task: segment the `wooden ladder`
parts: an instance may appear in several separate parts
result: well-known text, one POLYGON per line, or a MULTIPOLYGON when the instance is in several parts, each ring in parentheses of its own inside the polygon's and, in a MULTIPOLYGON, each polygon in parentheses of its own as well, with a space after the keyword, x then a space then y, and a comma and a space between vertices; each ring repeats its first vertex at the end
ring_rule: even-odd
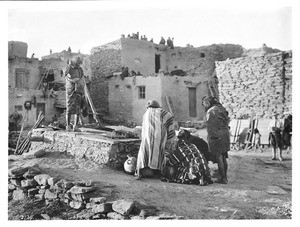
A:
POLYGON ((210 96, 217 98, 218 98, 217 95, 217 93, 216 88, 212 82, 208 82, 207 85, 207 86, 210 96))
POLYGON ((101 128, 104 128, 104 126, 100 120, 100 119, 94 105, 92 100, 88 89, 86 84, 86 80, 85 83, 84 88, 85 94, 90 105, 93 113, 93 117, 94 119, 101 128))
POLYGON ((44 77, 45 79, 48 75, 50 71, 51 67, 50 65, 47 69, 46 67, 46 70, 43 75, 38 85, 36 90, 39 90, 43 80, 44 80, 44 77))
POLYGON ((172 115, 175 116, 175 108, 171 97, 170 96, 166 96, 166 99, 169 110, 172 115))

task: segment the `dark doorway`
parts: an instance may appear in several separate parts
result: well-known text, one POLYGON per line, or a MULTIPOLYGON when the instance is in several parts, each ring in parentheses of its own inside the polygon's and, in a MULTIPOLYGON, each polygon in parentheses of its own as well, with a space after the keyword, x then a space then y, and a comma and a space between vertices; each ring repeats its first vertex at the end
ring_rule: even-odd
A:
POLYGON ((197 115, 197 109, 196 100, 197 102, 196 97, 196 88, 189 88, 189 113, 190 117, 196 117, 197 115))
MULTIPOLYGON (((37 111, 36 116, 38 117, 40 110, 45 117, 45 103, 37 103, 37 111)), ((45 118, 44 118, 41 123, 42 125, 45 121, 45 118)))
POLYGON ((160 68, 160 55, 155 54, 155 73, 158 73, 160 68))

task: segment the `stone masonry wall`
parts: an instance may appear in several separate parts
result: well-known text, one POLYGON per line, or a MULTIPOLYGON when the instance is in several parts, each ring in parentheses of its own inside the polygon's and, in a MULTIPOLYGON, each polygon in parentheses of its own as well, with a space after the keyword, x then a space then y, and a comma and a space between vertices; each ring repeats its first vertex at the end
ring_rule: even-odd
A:
POLYGON ((120 40, 118 40, 114 43, 112 43, 108 46, 103 46, 92 49, 90 57, 91 61, 91 71, 92 75, 91 80, 91 85, 90 89, 91 97, 98 112, 104 114, 108 113, 108 82, 106 76, 113 75, 114 72, 121 72, 122 65, 121 64, 121 53, 120 40))
POLYGON ((284 54, 284 74, 283 72, 284 78, 284 87, 285 107, 284 111, 288 111, 292 112, 292 51, 291 51, 284 54))
POLYGON ((249 116, 256 116, 260 118, 269 118, 273 112, 282 114, 286 111, 291 110, 292 89, 291 91, 292 79, 292 52, 279 52, 276 53, 252 57, 246 57, 230 60, 220 62, 216 62, 216 71, 219 82, 220 101, 227 109, 231 117, 236 118, 246 118, 249 116))
POLYGON ((187 71, 187 75, 194 76, 204 76, 208 78, 212 76, 215 69, 215 61, 222 61, 228 58, 232 59, 237 58, 242 56, 243 50, 242 46, 238 45, 230 44, 213 44, 213 45, 194 48, 190 47, 176 49, 172 50, 167 50, 169 58, 168 63, 168 68, 170 72, 176 69, 181 69, 187 71))
POLYGON ((43 133, 44 142, 32 142, 31 145, 30 150, 42 149, 46 149, 48 151, 63 152, 67 152, 72 155, 78 158, 85 158, 93 161, 100 164, 107 164, 117 169, 123 168, 123 166, 128 154, 137 157, 138 152, 140 144, 140 139, 134 139, 122 140, 118 141, 107 138, 98 138, 81 135, 72 134, 65 132, 47 131, 43 133))

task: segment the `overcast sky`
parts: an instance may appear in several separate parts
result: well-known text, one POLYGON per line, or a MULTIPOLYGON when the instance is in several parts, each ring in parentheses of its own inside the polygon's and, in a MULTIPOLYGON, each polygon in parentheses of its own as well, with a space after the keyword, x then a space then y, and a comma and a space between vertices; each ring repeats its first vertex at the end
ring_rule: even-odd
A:
POLYGON ((166 1, 162 2, 144 1, 114 1, 88 2, 84 1, 72 2, 33 2, 8 5, 8 40, 21 41, 28 43, 28 56, 34 53, 37 58, 49 54, 50 48, 54 52, 61 52, 70 46, 73 52, 90 53, 91 48, 116 40, 123 34, 127 34, 139 31, 141 35, 145 35, 149 38, 153 38, 155 43, 159 42, 160 37, 174 37, 174 46, 185 46, 189 43, 195 47, 217 43, 226 43, 239 44, 246 48, 260 48, 264 42, 269 47, 285 50, 292 50, 292 8, 288 1, 258 1, 254 0, 250 1, 211 1, 204 3, 204 1, 166 1))

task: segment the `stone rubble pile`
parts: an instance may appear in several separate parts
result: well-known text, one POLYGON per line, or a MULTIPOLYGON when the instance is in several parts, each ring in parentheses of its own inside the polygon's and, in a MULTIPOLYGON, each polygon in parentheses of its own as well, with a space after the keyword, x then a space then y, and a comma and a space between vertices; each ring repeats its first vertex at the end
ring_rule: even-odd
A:
MULTIPOLYGON (((183 219, 183 217, 179 216, 161 213, 157 212, 157 210, 150 210, 136 202, 127 199, 123 199, 112 201, 108 201, 106 197, 102 197, 98 189, 92 181, 85 181, 79 180, 71 181, 64 179, 60 179, 56 177, 52 177, 42 172, 38 165, 33 166, 19 167, 14 168, 9 171, 8 190, 8 194, 9 200, 14 200, 35 199, 45 201, 45 205, 55 202, 60 202, 66 204, 73 209, 78 211, 76 219, 113 219, 117 220, 130 219, 183 219)), ((42 216, 48 216, 44 219, 52 219, 46 214, 39 214, 42 216)), ((57 217, 53 217, 54 220, 57 217)))
POLYGON ((279 52, 271 54, 253 57, 244 57, 220 62, 216 62, 216 72, 219 79, 219 85, 220 101, 228 111, 230 116, 236 118, 241 118, 255 115, 260 118, 268 118, 275 112, 281 114, 290 110, 291 103, 292 67, 292 52, 279 52))

